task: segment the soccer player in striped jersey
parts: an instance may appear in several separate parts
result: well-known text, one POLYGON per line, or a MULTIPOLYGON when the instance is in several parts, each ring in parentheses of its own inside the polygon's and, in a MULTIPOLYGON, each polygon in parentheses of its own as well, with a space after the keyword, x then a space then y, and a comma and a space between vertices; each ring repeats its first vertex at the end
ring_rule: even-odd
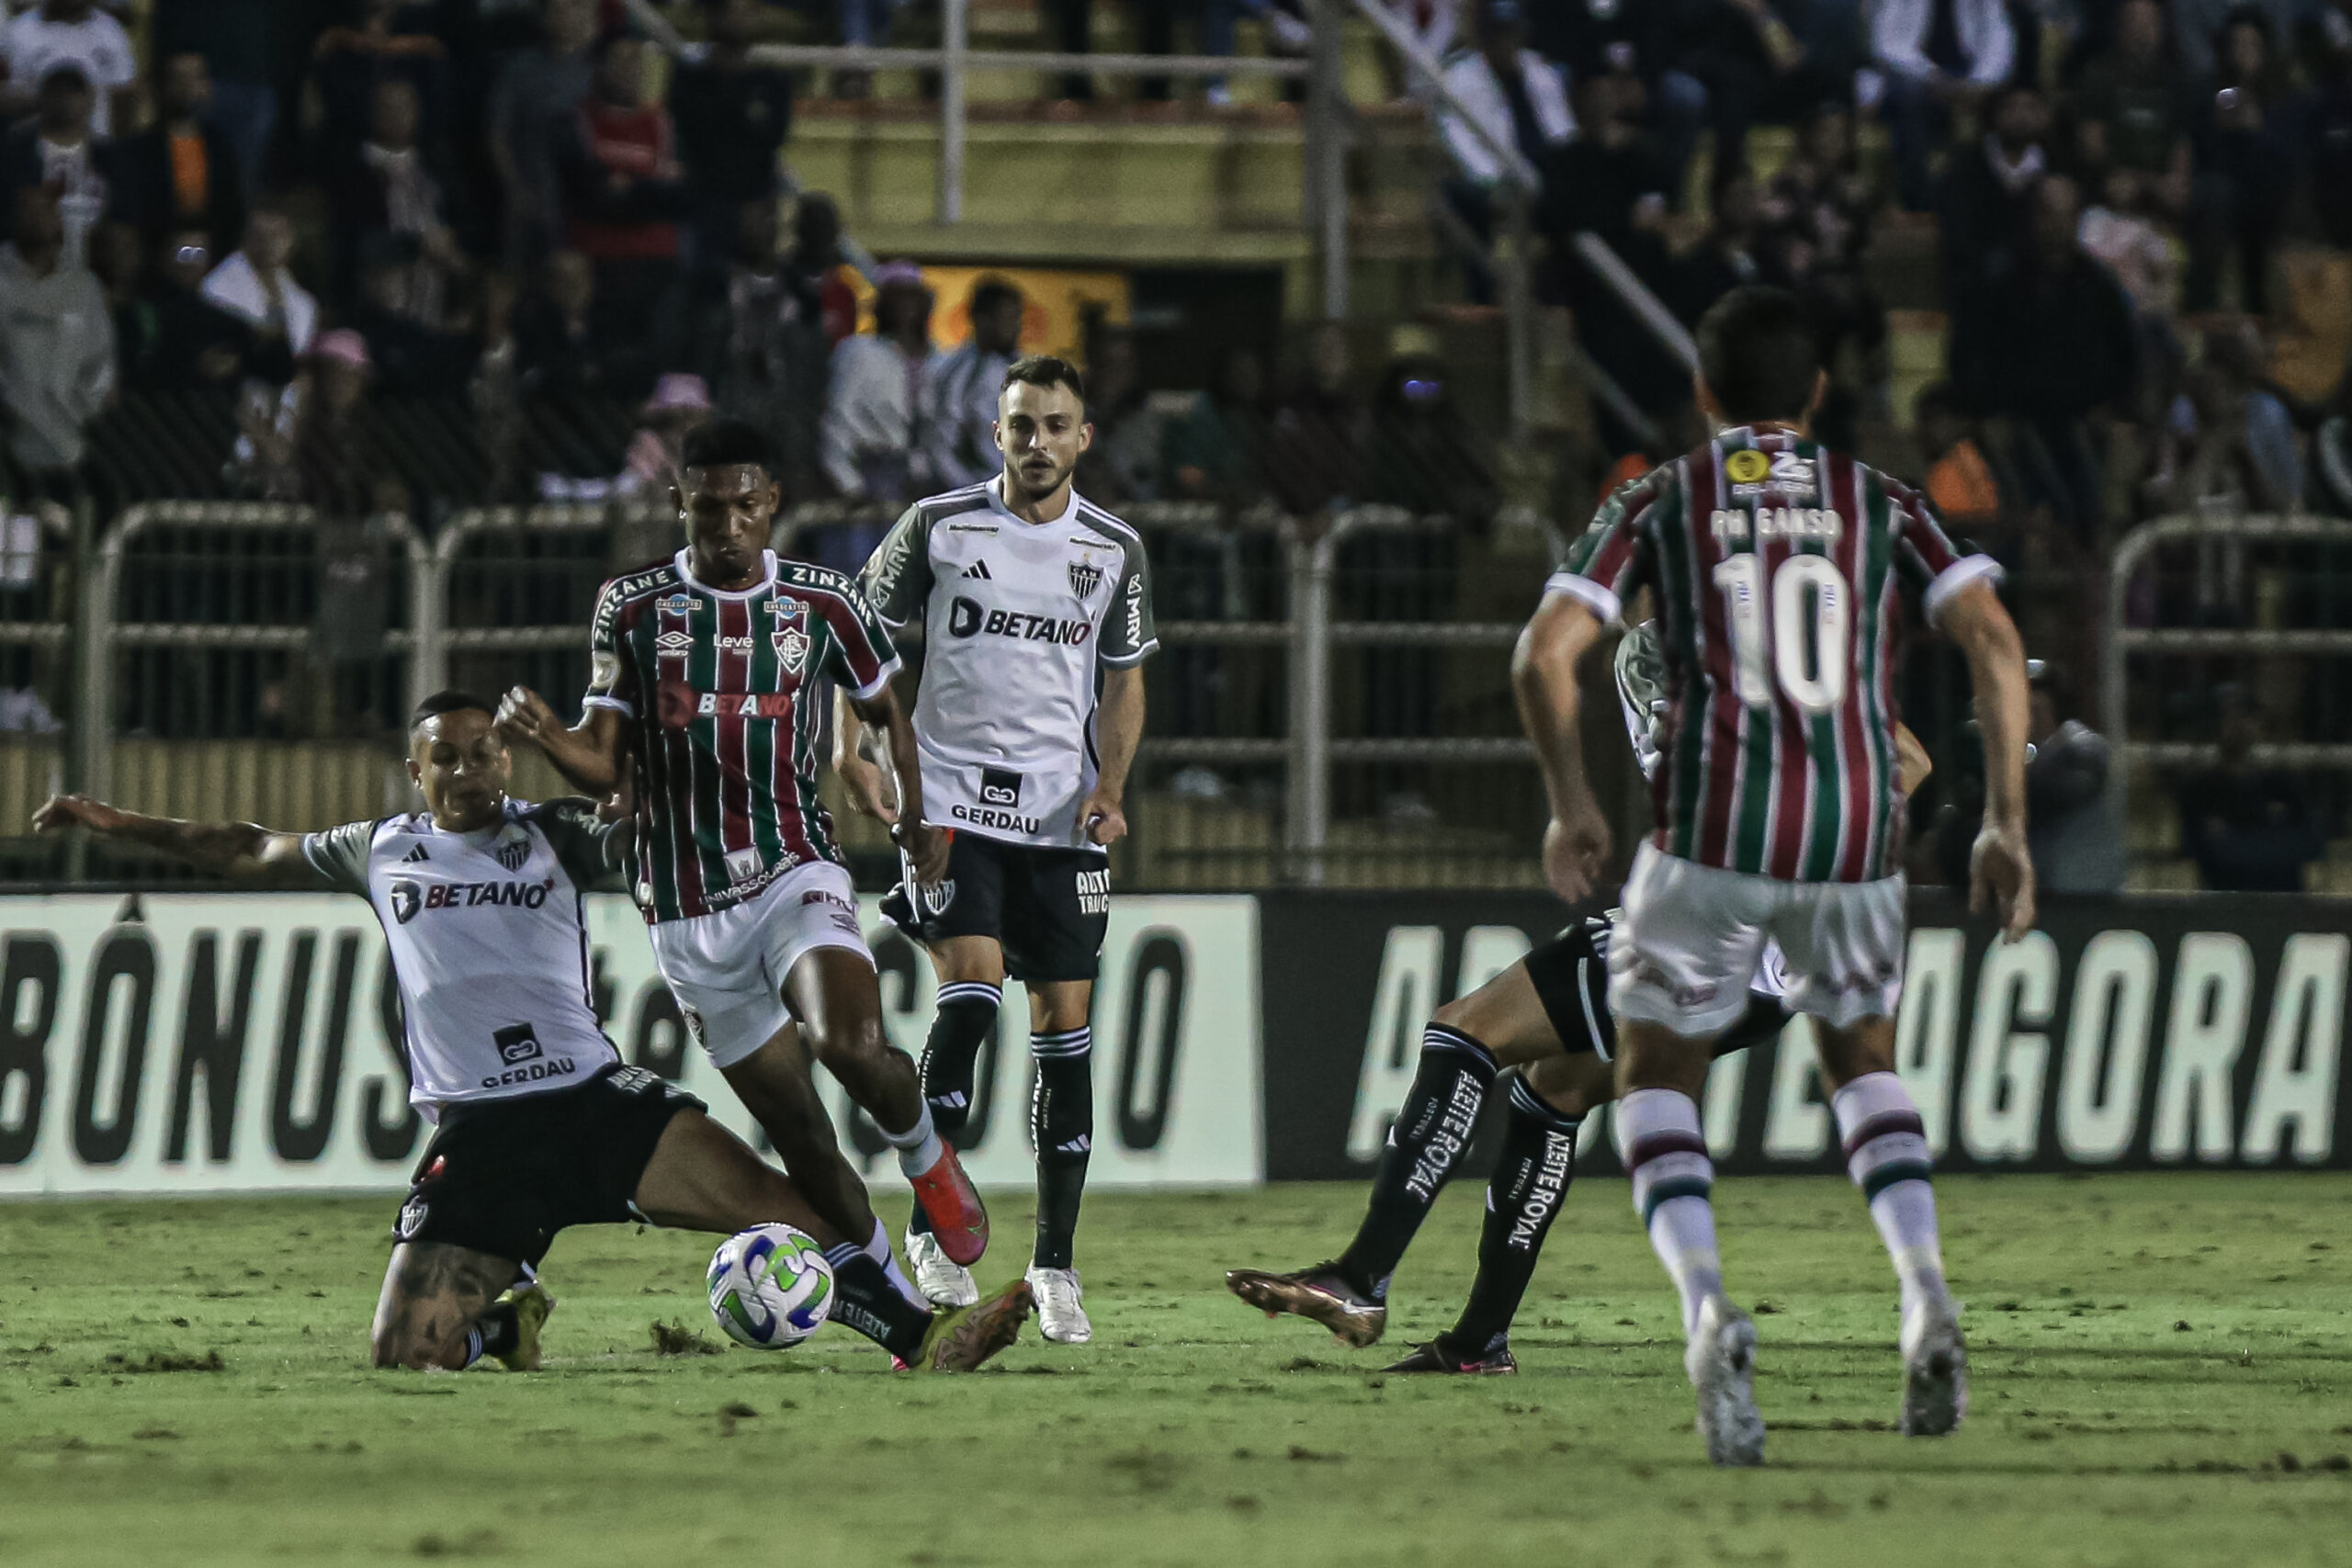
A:
MULTIPOLYGON (((1455 1325, 1384 1370, 1396 1372, 1500 1374, 1517 1371, 1508 1336, 1550 1228, 1568 1195, 1583 1117, 1616 1098, 1612 1057, 1617 1035, 1605 992, 1612 913, 1579 920, 1472 993, 1439 1008, 1426 1028, 1419 1069, 1389 1132, 1363 1219, 1347 1249, 1331 1261, 1282 1275, 1244 1269, 1227 1272, 1228 1289, 1270 1314, 1294 1314, 1328 1327, 1344 1345, 1368 1347, 1385 1333, 1389 1280, 1457 1163, 1502 1071, 1519 1069, 1508 1086, 1502 1146, 1487 1188, 1476 1279, 1455 1325)), ((1653 776, 1658 759, 1657 732, 1667 710, 1657 628, 1645 622, 1621 640, 1614 662, 1618 692, 1635 760, 1645 776, 1653 776)), ((1744 1015, 1713 1045, 1718 1058, 1776 1039, 1788 1022, 1778 951, 1768 945, 1744 1015)), ((1928 776, 1929 759, 1908 730, 1897 727, 1898 766, 1906 796, 1928 776)))
POLYGON ((592 622, 592 679, 579 726, 566 728, 538 695, 518 686, 501 704, 501 730, 537 745, 572 785, 601 800, 629 792, 637 828, 636 898, 650 925, 653 950, 692 1034, 765 1130, 812 1205, 894 1270, 889 1244, 811 1079, 810 1055, 824 1064, 890 1143, 944 1247, 968 1262, 987 1245, 987 1216, 956 1155, 935 1133, 913 1061, 884 1037, 877 976, 860 927, 853 886, 816 789, 826 683, 839 684, 861 718, 887 737, 905 808, 893 832, 910 861, 936 877, 946 863, 946 835, 925 823, 913 732, 890 687, 899 665, 889 636, 853 579, 825 568, 780 560, 767 546, 778 497, 764 437, 740 421, 712 421, 687 437, 676 500, 689 538, 673 558, 607 582, 592 622))
POLYGON ((1987 802, 1972 863, 1972 908, 1996 907, 2007 938, 2022 937, 2035 913, 2022 788, 2028 695, 2020 639, 1994 592, 1995 562, 1957 553, 1924 503, 1904 486, 1812 441, 1807 426, 1826 384, 1807 312, 1785 291, 1747 287, 1728 294, 1701 321, 1697 399, 1717 429, 1711 441, 1619 490, 1601 509, 1523 635, 1513 665, 1521 707, 1553 805, 1544 845, 1547 880, 1571 902, 1587 896, 1610 849, 1610 830, 1587 783, 1577 741, 1577 667, 1637 591, 1649 593, 1661 631, 1668 708, 1653 793, 1657 830, 1636 849, 1609 957, 1609 1003, 1618 1026, 1616 1127, 1638 1212, 1679 1295, 1701 1434, 1717 1465, 1760 1464, 1766 1435, 1751 1393, 1755 1325, 1724 1291, 1710 1199, 1713 1174, 1697 1107, 1715 1038, 1740 1019, 1766 942, 1777 942, 1785 960, 1788 1005, 1812 1018, 1836 1123, 1901 1281, 1902 1430, 1920 1436, 1950 1432, 1965 1411, 1965 1347, 1942 1267, 1923 1123, 1894 1070, 1894 1023, 1905 959, 1904 812, 1895 761, 1897 641, 1915 615, 1957 644, 1969 665, 1984 745, 1987 802))

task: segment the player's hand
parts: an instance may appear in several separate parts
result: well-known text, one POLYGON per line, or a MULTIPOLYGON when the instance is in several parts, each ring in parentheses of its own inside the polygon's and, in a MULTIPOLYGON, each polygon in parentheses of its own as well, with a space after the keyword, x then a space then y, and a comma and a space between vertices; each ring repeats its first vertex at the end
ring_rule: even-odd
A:
POLYGON ((529 688, 518 685, 510 690, 501 700, 493 726, 500 738, 511 745, 522 740, 539 745, 544 735, 562 727, 559 718, 547 703, 529 688))
POLYGON ((1594 893, 1611 848, 1611 832, 1597 804, 1588 797, 1557 815, 1547 824, 1543 843, 1543 863, 1547 884, 1566 903, 1577 904, 1594 893))
POLYGON ((115 832, 128 822, 127 814, 106 803, 83 795, 52 795, 33 813, 32 825, 36 833, 48 834, 62 832, 79 826, 102 834, 115 832))
POLYGON ((890 772, 854 753, 838 759, 836 769, 847 791, 848 803, 853 811, 888 825, 897 823, 899 816, 895 777, 890 772))
POLYGON ((2001 828, 1987 822, 1975 840, 1971 855, 1971 913, 1981 913, 1992 908, 2000 921, 2004 942, 2015 942, 2035 925, 2036 879, 2024 832, 2019 827, 2001 828))
POLYGON ((952 835, 949 831, 927 823, 918 822, 894 824, 891 836, 906 854, 911 864, 916 883, 921 886, 937 886, 947 873, 952 835))
POLYGON ((1078 820, 1081 843, 1106 846, 1127 834, 1128 827, 1119 800, 1098 793, 1089 795, 1080 807, 1078 820))

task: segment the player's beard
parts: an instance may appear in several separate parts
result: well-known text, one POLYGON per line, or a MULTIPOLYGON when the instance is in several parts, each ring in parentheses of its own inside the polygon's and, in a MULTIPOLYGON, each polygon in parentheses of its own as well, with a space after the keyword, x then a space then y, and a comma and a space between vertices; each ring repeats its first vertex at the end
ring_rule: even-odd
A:
POLYGON ((1009 471, 1012 482, 1018 487, 1022 500, 1035 501, 1050 495, 1069 480, 1074 472, 1075 460, 1068 464, 1055 463, 1048 467, 1033 467, 1022 462, 1011 465, 1009 471))

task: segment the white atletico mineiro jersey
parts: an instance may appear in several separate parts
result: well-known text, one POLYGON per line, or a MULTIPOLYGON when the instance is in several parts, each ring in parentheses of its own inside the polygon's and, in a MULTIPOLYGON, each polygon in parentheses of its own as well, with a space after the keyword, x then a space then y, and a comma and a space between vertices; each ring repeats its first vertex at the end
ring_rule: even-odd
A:
POLYGON ((619 1058, 593 1010, 582 892, 606 863, 612 830, 597 823, 590 802, 567 798, 537 806, 509 800, 499 825, 464 835, 444 831, 424 812, 353 823, 302 837, 302 852, 330 885, 368 899, 385 933, 403 1003, 413 1102, 431 1120, 447 1104, 518 1096, 576 1085, 619 1058))
POLYGON ((918 502, 904 513, 863 570, 865 597, 892 629, 921 617, 925 621, 923 668, 913 723, 919 745, 925 818, 935 824, 1016 843, 1069 847, 1079 842, 1078 810, 1098 776, 1094 732, 1100 666, 1131 668, 1158 648, 1148 566, 1139 536, 1127 525, 1073 493, 1063 515, 1041 525, 1025 522, 1002 505, 1000 479, 918 502))

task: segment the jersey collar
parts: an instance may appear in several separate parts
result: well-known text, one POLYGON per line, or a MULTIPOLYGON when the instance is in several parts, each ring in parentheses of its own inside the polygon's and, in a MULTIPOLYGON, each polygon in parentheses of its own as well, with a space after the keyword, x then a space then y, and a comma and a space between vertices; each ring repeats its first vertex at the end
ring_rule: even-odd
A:
POLYGON ((1002 478, 1001 474, 986 482, 986 491, 994 508, 1027 526, 1061 526, 1070 524, 1075 517, 1080 500, 1073 483, 1070 491, 1068 504, 1063 513, 1042 524, 1033 525, 1012 511, 1002 498, 1002 478))
POLYGON ((761 581, 747 589, 739 591, 721 590, 700 582, 694 575, 689 565, 690 551, 681 547, 673 557, 673 568, 684 584, 699 592, 725 601, 742 601, 756 598, 768 592, 775 584, 777 574, 777 557, 773 549, 763 550, 763 575, 761 581))

